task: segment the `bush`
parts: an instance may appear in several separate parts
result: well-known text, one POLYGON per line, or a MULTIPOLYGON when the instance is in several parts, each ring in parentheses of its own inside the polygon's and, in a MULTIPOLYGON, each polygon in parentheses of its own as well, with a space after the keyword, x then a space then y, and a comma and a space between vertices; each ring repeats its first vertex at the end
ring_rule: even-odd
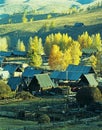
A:
POLYGON ((43 114, 39 116, 38 119, 38 123, 42 123, 40 124, 44 123, 42 124, 49 123, 50 123, 50 118, 47 114, 43 114))
POLYGON ((15 98, 20 99, 26 100, 31 99, 35 98, 34 97, 30 92, 23 91, 21 92, 17 92, 15 96, 15 98))
POLYGON ((82 88, 78 91, 76 95, 76 99, 80 106, 89 105, 91 103, 102 100, 102 96, 100 90, 96 87, 84 87, 82 88))
POLYGON ((98 87, 101 92, 102 95, 102 86, 98 86, 98 87))
POLYGON ((0 82, 0 99, 4 99, 10 97, 11 93, 11 89, 5 82, 1 81, 0 82))

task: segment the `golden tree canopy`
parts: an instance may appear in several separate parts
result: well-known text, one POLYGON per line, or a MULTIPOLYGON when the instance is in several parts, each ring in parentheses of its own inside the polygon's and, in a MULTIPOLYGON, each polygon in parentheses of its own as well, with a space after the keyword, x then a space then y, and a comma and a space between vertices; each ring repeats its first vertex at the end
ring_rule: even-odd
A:
POLYGON ((33 39, 32 36, 29 41, 29 47, 28 52, 30 59, 31 66, 32 65, 34 66, 37 67, 41 66, 42 62, 42 56, 44 53, 43 47, 42 44, 42 39, 37 37, 36 35, 33 39))

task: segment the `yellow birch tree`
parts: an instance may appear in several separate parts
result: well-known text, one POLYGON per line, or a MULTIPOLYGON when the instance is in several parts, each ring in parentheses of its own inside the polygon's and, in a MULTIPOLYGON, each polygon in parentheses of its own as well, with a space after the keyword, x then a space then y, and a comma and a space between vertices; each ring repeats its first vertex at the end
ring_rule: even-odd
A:
POLYGON ((92 46, 90 47, 95 48, 99 51, 101 51, 102 46, 102 42, 100 33, 95 34, 97 35, 92 35, 92 46))
POLYGON ((17 48, 17 51, 25 51, 26 49, 25 50, 25 46, 23 42, 23 40, 22 42, 19 38, 17 44, 16 50, 17 48))
POLYGON ((92 40, 87 31, 85 32, 81 35, 78 36, 78 42, 79 42, 82 49, 85 48, 90 48, 91 44, 92 44, 92 40))
POLYGON ((36 35, 34 38, 30 38, 29 41, 29 45, 28 54, 30 58, 30 63, 31 65, 36 67, 40 67, 42 63, 42 56, 44 53, 43 47, 42 44, 42 39, 37 37, 36 35))
POLYGON ((82 54, 81 49, 80 51, 80 46, 79 42, 75 41, 74 40, 70 47, 69 50, 70 48, 71 61, 72 64, 78 65, 80 62, 80 58, 82 54))
POLYGON ((0 37, 0 51, 7 51, 8 49, 8 45, 7 38, 5 37, 0 37))
POLYGON ((90 62, 93 68, 95 69, 97 65, 97 58, 93 55, 92 55, 89 60, 90 60, 90 62))
POLYGON ((49 58, 49 64, 51 68, 52 69, 57 70, 61 70, 62 69, 61 64, 62 66, 62 61, 63 53, 59 50, 59 46, 55 45, 53 45, 51 49, 51 52, 49 58))

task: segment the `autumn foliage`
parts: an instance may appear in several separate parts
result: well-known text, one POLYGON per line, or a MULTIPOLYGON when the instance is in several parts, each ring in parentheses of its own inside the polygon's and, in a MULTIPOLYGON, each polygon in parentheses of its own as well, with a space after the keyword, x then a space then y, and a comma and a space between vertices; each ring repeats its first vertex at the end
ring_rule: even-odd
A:
MULTIPOLYGON (((84 32, 83 34, 79 35, 77 40, 76 41, 71 38, 67 33, 65 34, 57 33, 53 34, 53 33, 49 35, 46 37, 44 47, 45 53, 49 58, 49 64, 52 69, 59 70, 65 70, 69 64, 73 64, 77 65, 81 62, 80 61, 82 54, 82 49, 96 49, 98 52, 99 53, 101 52, 101 46, 102 42, 101 37, 99 33, 91 36, 87 33, 89 32, 84 32)), ((99 66, 99 62, 100 58, 99 54, 96 54, 97 55, 93 55, 89 58, 90 66, 91 64, 94 68, 98 68, 96 67, 99 66)))
MULTIPOLYGON (((83 49, 90 50, 96 50, 97 53, 95 54, 93 53, 88 59, 88 61, 85 61, 85 64, 91 65, 96 69, 101 68, 102 63, 101 62, 102 48, 102 42, 101 35, 98 33, 90 36, 87 31, 85 33, 84 31, 81 35, 80 34, 76 40, 74 40, 70 35, 69 37, 68 33, 57 33, 53 34, 53 33, 46 36, 45 39, 39 38, 38 36, 30 37, 29 40, 28 46, 25 48, 24 42, 19 39, 18 40, 16 48, 16 50, 21 51, 27 51, 28 53, 29 61, 30 65, 34 66, 35 67, 39 67, 41 66, 43 62, 42 55, 46 55, 48 58, 48 62, 51 69, 56 70, 66 70, 69 64, 73 64, 77 65, 80 64, 81 59, 82 55, 83 49)), ((5 37, 1 37, 0 40, 0 51, 7 51, 8 49, 8 42, 6 38, 5 37)), ((54 28, 54 22, 52 22, 51 28, 54 28)), ((26 15, 27 14, 23 15, 26 16, 26 15)), ((44 26, 47 27, 47 26, 48 25, 44 26)))
POLYGON ((52 34, 46 37, 46 40, 44 48, 45 48, 45 52, 49 57, 49 64, 52 69, 59 70, 65 70, 69 64, 76 64, 76 65, 80 63, 80 57, 82 54, 81 50, 80 49, 80 45, 78 41, 74 41, 68 34, 55 33, 57 34, 52 34))
POLYGON ((30 64, 33 66, 37 67, 41 66, 42 62, 42 56, 44 53, 43 47, 42 44, 42 39, 37 37, 36 35, 33 39, 32 36, 29 40, 29 46, 28 51, 28 55, 30 58, 30 64))

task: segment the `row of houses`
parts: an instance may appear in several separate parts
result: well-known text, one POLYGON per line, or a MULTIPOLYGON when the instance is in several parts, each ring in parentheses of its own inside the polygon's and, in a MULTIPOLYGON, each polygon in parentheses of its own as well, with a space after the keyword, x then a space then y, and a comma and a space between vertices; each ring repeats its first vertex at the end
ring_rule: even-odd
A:
MULTIPOLYGON (((96 87, 98 84, 98 82, 96 80, 96 74, 94 70, 91 66, 75 65, 69 65, 66 70, 61 72, 59 71, 53 71, 50 76, 52 80, 53 78, 54 82, 57 82, 62 81, 62 85, 63 85, 63 81, 68 81, 67 84, 71 86, 71 85, 74 86, 80 86, 78 87, 82 86, 80 87, 85 86, 92 86, 96 87)), ((65 83, 66 85, 66 82, 65 83)))
MULTIPOLYGON (((95 78, 95 73, 94 69, 90 66, 76 65, 69 65, 65 71, 46 71, 41 69, 37 69, 33 67, 28 65, 28 66, 23 68, 21 64, 14 64, 16 63, 10 64, 12 63, 3 64, 3 62, 1 59, 0 62, 2 61, 3 66, 1 66, 0 71, 0 78, 6 81, 7 81, 7 83, 11 88, 14 91, 20 91, 24 90, 29 91, 32 93, 33 93, 36 91, 38 92, 39 90, 46 89, 54 87, 61 85, 61 83, 66 85, 73 86, 86 86, 84 85, 91 86, 95 86, 95 88, 98 84, 95 78), (67 85, 66 83, 67 80, 67 85)), ((4 52, 2 52, 1 54, 2 54, 0 58, 9 57, 7 56, 11 57, 11 55, 7 55, 7 53, 6 51, 6 56, 4 52)), ((21 56, 19 52, 19 56, 25 57, 23 52, 21 52, 21 56)), ((8 52, 8 54, 12 54, 13 57, 14 55, 14 54, 8 52)), ((17 54, 16 52, 14 53, 17 54)))
POLYGON ((43 88, 44 89, 45 89, 49 88, 54 87, 54 83, 52 81, 49 75, 47 74, 49 73, 44 73, 44 71, 40 69, 36 69, 33 67, 30 66, 26 67, 23 71, 22 68, 18 65, 9 64, 7 65, 6 65, 2 68, 0 70, 0 78, 6 81, 7 81, 7 83, 11 88, 14 91, 20 91, 24 90, 29 91, 32 93, 33 91, 37 91, 37 92, 43 88), (6 76, 5 74, 5 72, 7 72, 9 73, 6 73, 6 76), (5 76, 4 77, 3 75, 4 74, 5 76))
POLYGON ((70 64, 66 70, 67 71, 51 71, 50 73, 48 72, 45 73, 45 71, 41 69, 35 69, 35 68, 30 66, 26 67, 22 72, 22 70, 19 65, 15 65, 7 64, 9 65, 5 65, 0 71, 1 79, 2 77, 4 72, 4 78, 8 79, 7 80, 7 83, 11 88, 14 92, 15 90, 19 91, 26 90, 26 91, 30 91, 32 93, 33 91, 37 91, 37 92, 42 89, 47 89, 53 87, 59 86, 61 82, 64 83, 66 83, 67 80, 67 84, 65 85, 74 86, 72 85, 81 86, 81 87, 86 85, 87 86, 92 86, 96 87, 98 84, 98 83, 95 78, 95 73, 94 69, 90 66, 71 65, 70 64), (6 71, 6 75, 5 77, 5 73, 6 71), (8 77, 7 75, 8 73, 8 77), (57 86, 56 84, 57 82, 57 86))

